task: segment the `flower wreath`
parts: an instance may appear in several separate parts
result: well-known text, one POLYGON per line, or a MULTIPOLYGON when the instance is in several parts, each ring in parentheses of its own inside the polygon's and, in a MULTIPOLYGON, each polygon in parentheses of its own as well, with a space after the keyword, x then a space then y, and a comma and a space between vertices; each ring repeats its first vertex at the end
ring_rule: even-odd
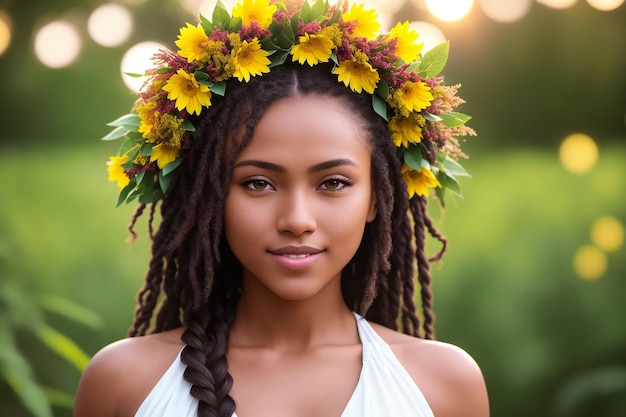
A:
POLYGON ((197 26, 188 23, 181 29, 176 44, 178 52, 161 51, 155 55, 156 67, 143 74, 129 74, 148 77, 132 112, 108 124, 115 128, 103 140, 126 138, 118 156, 110 157, 108 164, 109 180, 116 181, 121 190, 117 205, 136 199, 143 204, 157 202, 173 185, 181 161, 180 150, 185 141, 193 140, 194 127, 189 115, 198 115, 211 105, 212 96, 226 94, 226 80, 235 77, 242 82, 248 82, 252 76, 260 76, 289 59, 310 66, 329 61, 334 63, 332 74, 354 92, 371 94, 374 111, 387 121, 392 139, 403 162, 402 173, 406 181, 410 198, 416 195, 429 196, 429 188, 434 188, 438 198, 443 203, 446 188, 459 196, 461 192, 457 177, 469 175, 457 161, 462 156, 457 136, 476 135, 471 128, 464 126, 470 117, 454 110, 463 100, 455 95, 460 85, 446 86, 440 73, 447 61, 449 46, 447 41, 422 55, 422 43, 416 43, 419 34, 409 28, 408 22, 399 23, 386 34, 381 34, 376 12, 361 5, 330 5, 327 0, 317 0, 312 4, 304 0, 290 7, 274 0, 242 0, 229 13, 219 0, 210 20, 201 15, 197 26))

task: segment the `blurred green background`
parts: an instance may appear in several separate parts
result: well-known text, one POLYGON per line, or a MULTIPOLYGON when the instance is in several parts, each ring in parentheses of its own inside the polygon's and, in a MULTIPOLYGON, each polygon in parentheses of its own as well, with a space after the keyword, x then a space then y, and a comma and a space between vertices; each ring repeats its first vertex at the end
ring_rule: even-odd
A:
MULTIPOLYGON (((626 417, 626 250, 623 237, 626 218, 626 5, 618 0, 612 10, 597 10, 599 0, 475 1, 467 14, 456 21, 442 21, 427 7, 430 0, 396 3, 390 20, 425 21, 437 26, 451 42, 451 56, 445 72, 448 84, 463 83, 459 94, 468 101, 460 110, 473 116, 470 124, 480 134, 463 145, 470 158, 464 164, 474 177, 462 182, 465 198, 450 201, 444 213, 431 204, 433 217, 451 242, 448 254, 434 269, 438 338, 462 346, 480 362, 489 390, 493 416, 626 417), (494 19, 488 7, 500 4, 509 10, 525 9, 518 19, 494 19)), ((131 322, 135 293, 141 284, 148 259, 149 244, 144 224, 139 227, 142 237, 133 245, 125 243, 132 205, 114 209, 118 189, 106 179, 105 162, 120 144, 98 141, 109 131, 105 124, 129 110, 133 97, 120 77, 120 61, 129 48, 140 41, 159 41, 172 48, 179 27, 196 16, 186 9, 199 8, 193 0, 128 0, 119 3, 133 16, 133 30, 117 45, 108 48, 96 42, 87 27, 91 15, 104 0, 0 0, 0 79, 3 105, 0 117, 0 416, 70 416, 73 393, 87 358, 104 345, 123 337, 131 322), (72 24, 82 45, 74 61, 50 69, 37 58, 39 29, 59 18, 72 24)), ((471 0, 436 0, 453 11, 471 0)), ((69 40, 57 49, 42 44, 57 57, 72 49, 69 40)))

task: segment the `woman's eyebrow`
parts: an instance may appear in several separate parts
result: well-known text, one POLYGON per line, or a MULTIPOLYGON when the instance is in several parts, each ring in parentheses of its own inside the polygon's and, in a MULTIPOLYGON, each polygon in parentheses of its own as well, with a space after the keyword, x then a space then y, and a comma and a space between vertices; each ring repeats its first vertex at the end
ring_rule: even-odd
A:
MULTIPOLYGON (((307 170, 310 173, 318 172, 324 170, 341 166, 349 166, 358 167, 358 164, 352 160, 347 158, 342 158, 322 162, 313 166, 307 170)), ((251 166, 272 171, 281 172, 285 172, 286 168, 280 165, 266 161, 258 160, 251 160, 239 161, 234 167, 235 168, 246 166, 251 166)))

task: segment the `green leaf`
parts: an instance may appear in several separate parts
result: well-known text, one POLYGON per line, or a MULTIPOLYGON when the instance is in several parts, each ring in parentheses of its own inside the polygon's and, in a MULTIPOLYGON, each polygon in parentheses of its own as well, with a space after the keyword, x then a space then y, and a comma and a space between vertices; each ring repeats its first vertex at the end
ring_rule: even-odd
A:
POLYGON ((327 13, 328 7, 327 2, 324 0, 318 0, 311 6, 312 16, 314 20, 325 17, 326 13, 327 13))
POLYGON ((212 83, 209 87, 210 91, 213 93, 218 95, 223 96, 225 95, 226 87, 226 82, 219 82, 215 83, 212 83))
POLYGON ((384 120, 388 121, 387 107, 386 103, 381 97, 376 94, 372 94, 372 103, 374 111, 384 119, 384 120))
POLYGON ((102 324, 100 317, 90 310, 67 299, 52 295, 46 294, 35 298, 37 305, 49 312, 57 314, 75 322, 82 324, 91 328, 99 328, 102 324))
POLYGON ((101 140, 105 141, 109 141, 118 139, 124 137, 129 133, 132 131, 123 126, 118 126, 108 134, 101 138, 101 140))
POLYGON ((50 404, 59 407, 63 407, 67 409, 71 409, 74 406, 75 398, 74 396, 66 393, 57 389, 51 387, 47 387, 43 386, 42 389, 50 404))
POLYGON ((201 12, 199 15, 200 23, 202 27, 205 31, 205 33, 212 33, 215 28, 211 21, 209 21, 201 12))
POLYGON ((445 188, 441 187, 436 187, 435 190, 436 195, 440 202, 442 208, 445 208, 445 188))
POLYGON ((302 3, 301 9, 299 13, 300 18, 298 19, 300 20, 304 23, 309 23, 313 20, 311 8, 307 0, 302 3))
POLYGON ((228 30, 231 32, 239 32, 243 26, 241 17, 233 17, 230 23, 228 30))
POLYGON ((206 81, 209 79, 209 75, 205 72, 197 70, 197 71, 194 72, 194 78, 198 81, 206 81))
POLYGON ((437 175, 437 179, 441 184, 445 188, 455 192, 455 193, 459 194, 461 193, 461 189, 460 185, 457 180, 453 177, 448 175, 443 171, 439 171, 437 175))
POLYGON ((172 68, 167 67, 163 67, 156 70, 156 73, 160 75, 166 74, 174 71, 174 69, 172 68))
POLYGON ((157 201, 163 197, 163 194, 160 188, 161 187, 152 187, 152 189, 140 195, 139 194, 139 199, 138 201, 142 204, 148 204, 153 203, 157 201))
POLYGON ((212 20, 214 26, 227 30, 228 29, 231 21, 231 18, 227 10, 221 0, 218 1, 213 11, 212 20))
POLYGON ((426 120, 433 122, 439 122, 442 120, 441 117, 438 116, 427 112, 422 112, 421 114, 423 115, 426 120))
POLYGON ((449 41, 446 41, 427 51, 423 57, 419 67, 419 74, 425 78, 429 78, 437 76, 444 68, 447 62, 449 51, 449 41))
POLYGON ((136 185, 136 184, 133 178, 128 185, 121 190, 116 203, 116 207, 118 207, 124 202, 125 202, 130 192, 135 189, 136 185))
POLYGON ((193 124, 190 119, 186 119, 181 123, 180 127, 184 129, 186 131, 195 132, 196 130, 195 126, 193 124))
POLYGON ((378 83, 375 92, 376 96, 377 95, 384 100, 389 96, 390 92, 389 86, 385 80, 381 79, 380 79, 378 83))
POLYGON ((159 185, 163 194, 166 194, 167 192, 170 188, 176 178, 176 176, 174 173, 164 174, 163 170, 159 172, 159 185))
POLYGON ((418 146, 410 146, 404 154, 404 162, 410 167, 417 171, 419 171, 423 165, 424 161, 425 161, 422 155, 421 150, 418 146))
POLYGON ((16 345, 14 337, 10 327, 3 316, 0 320, 0 375, 14 391, 20 400, 23 406, 31 412, 35 417, 53 417, 52 411, 46 395, 35 379, 30 365, 26 359, 19 351, 16 345))
POLYGON ((446 127, 453 128, 461 126, 471 119, 471 116, 466 115, 458 112, 452 112, 439 115, 441 119, 441 123, 445 125, 446 127))
POLYGON ((471 175, 463 168, 459 162, 447 156, 443 161, 442 168, 446 173, 450 175, 457 176, 471 177, 471 175))
POLYGON ((284 64, 284 63, 289 55, 289 51, 284 51, 280 51, 272 54, 270 57, 271 65, 270 63, 269 68, 271 68, 284 64))
POLYGON ((146 74, 136 73, 129 72, 125 72, 123 73, 131 77, 136 78, 140 78, 144 76, 146 74))
POLYGON ((148 156, 152 155, 153 149, 153 144, 151 143, 143 143, 145 144, 141 145, 139 153, 144 156, 148 157, 148 156))
POLYGON ((74 366, 78 370, 82 372, 86 367, 90 359, 90 358, 76 343, 66 336, 46 324, 35 331, 35 335, 51 350, 74 366))
POLYGON ((139 186, 141 185, 146 175, 146 171, 139 171, 135 177, 136 185, 139 186))
POLYGON ((167 176, 174 171, 179 167, 183 160, 184 159, 180 157, 170 162, 163 167, 162 172, 164 176, 167 176))

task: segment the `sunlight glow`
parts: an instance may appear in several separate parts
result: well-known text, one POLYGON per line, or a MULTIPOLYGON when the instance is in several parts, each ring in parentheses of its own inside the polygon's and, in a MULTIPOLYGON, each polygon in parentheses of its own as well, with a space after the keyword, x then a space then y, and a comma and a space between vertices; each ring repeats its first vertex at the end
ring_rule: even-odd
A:
POLYGON ((608 261, 604 252, 591 245, 586 245, 581 248, 575 253, 573 261, 573 267, 576 274, 581 278, 585 280, 592 281, 599 279, 605 274, 608 266, 608 261))
POLYGON ((597 10, 604 11, 609 11, 614 10, 624 4, 624 0, 587 0, 587 3, 597 10))
MULTIPOLYGON (((197 18, 200 13, 210 19, 214 8, 217 3, 217 0, 179 0, 179 3, 182 9, 187 13, 197 18)), ((238 0, 221 0, 227 10, 231 10, 236 4, 238 0)))
POLYGON ((108 3, 98 7, 90 14, 87 24, 88 33, 95 42, 102 46, 109 47, 115 47, 120 45, 127 41, 133 31, 134 23, 132 14, 127 8, 113 3, 108 3))
POLYGON ((559 158, 562 165, 570 172, 578 174, 586 173, 594 167, 598 159, 599 152, 596 142, 588 135, 581 133, 577 133, 569 136, 561 143, 559 150, 559 158))
POLYGON ((34 51, 37 58, 46 66, 53 68, 60 68, 68 66, 76 60, 79 55, 82 48, 82 41, 79 32, 73 24, 67 21, 59 20, 47 24, 37 31, 34 43, 34 51))
POLYGON ((537 0, 537 2, 554 9, 564 9, 573 6, 576 2, 578 0, 537 0))
POLYGON ((479 5, 487 17, 496 22, 509 23, 520 20, 528 14, 533 3, 533 0, 510 0, 506 1, 498 0, 478 0, 479 5))
POLYGON ((611 216, 603 216, 596 220, 592 226, 591 233, 591 240, 597 247, 607 252, 613 252, 621 248, 624 242, 624 227, 620 221, 616 218, 611 216))
POLYGON ((443 32, 436 26, 428 22, 420 21, 410 22, 409 27, 417 32, 419 35, 417 42, 422 42, 424 45, 422 50, 422 54, 426 52, 436 46, 446 41, 446 38, 443 32))
POLYGON ((146 41, 137 44, 128 49, 123 57, 120 65, 120 69, 123 82, 132 92, 139 92, 142 86, 145 81, 145 77, 132 77, 125 73, 143 74, 149 69, 153 67, 152 59, 154 54, 160 50, 166 50, 166 46, 158 42, 146 41))
POLYGON ((7 50, 11 42, 12 36, 12 25, 10 16, 4 11, 0 9, 0 56, 7 50))
POLYGON ((470 11, 473 5, 473 0, 426 0, 426 6, 430 12, 432 14, 437 18, 444 21, 458 21, 467 15, 470 11))

